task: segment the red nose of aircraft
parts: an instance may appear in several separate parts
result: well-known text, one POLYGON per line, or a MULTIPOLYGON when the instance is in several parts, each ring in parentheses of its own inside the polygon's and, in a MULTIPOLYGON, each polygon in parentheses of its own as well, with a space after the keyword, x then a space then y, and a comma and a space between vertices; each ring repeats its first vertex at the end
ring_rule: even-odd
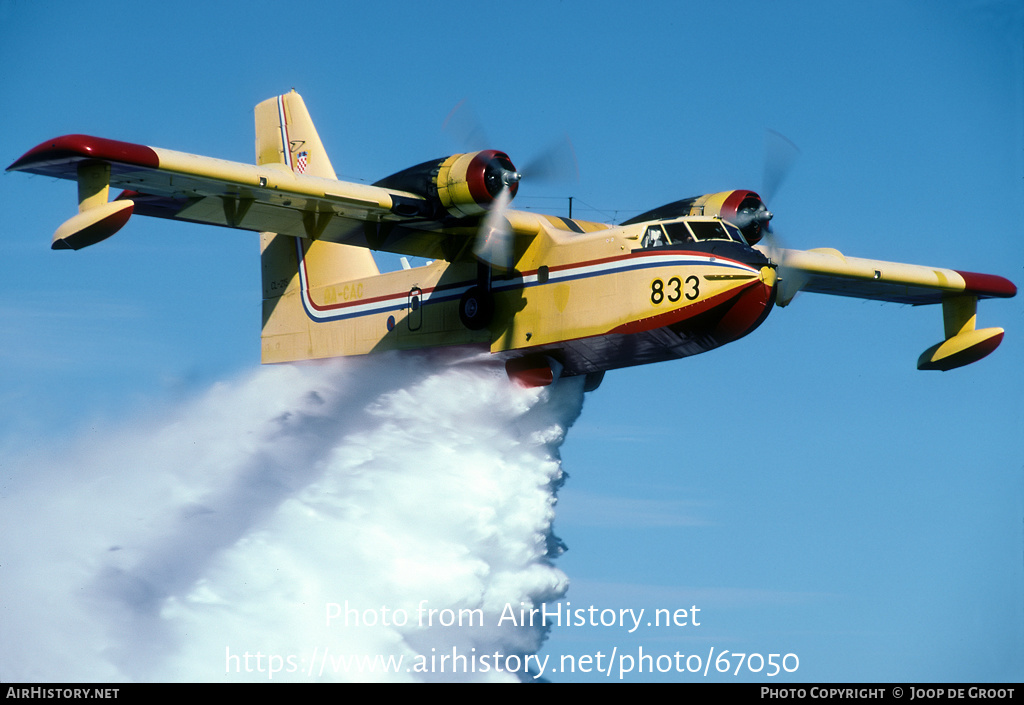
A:
POLYGON ((713 333, 721 344, 739 339, 757 328, 764 320, 774 305, 778 280, 775 268, 766 264, 761 268, 759 278, 740 291, 734 299, 730 307, 721 318, 713 333))

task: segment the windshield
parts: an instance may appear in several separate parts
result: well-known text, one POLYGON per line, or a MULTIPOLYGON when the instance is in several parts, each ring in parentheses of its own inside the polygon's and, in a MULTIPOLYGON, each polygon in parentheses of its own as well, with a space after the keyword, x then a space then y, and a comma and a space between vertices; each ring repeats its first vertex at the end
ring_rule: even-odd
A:
POLYGON ((721 240, 737 242, 747 244, 739 230, 731 224, 723 221, 694 220, 692 221, 678 221, 648 226, 645 231, 641 243, 642 248, 658 247, 671 244, 676 245, 701 241, 721 240))
POLYGON ((673 244, 679 244, 696 241, 686 226, 685 222, 665 223, 665 227, 673 244))
POLYGON ((708 240, 731 240, 742 242, 739 232, 734 226, 727 225, 720 221, 692 221, 688 223, 696 238, 701 241, 708 240))
POLYGON ((749 244, 739 228, 727 222, 723 222, 723 226, 729 235, 731 239, 744 244, 749 244))

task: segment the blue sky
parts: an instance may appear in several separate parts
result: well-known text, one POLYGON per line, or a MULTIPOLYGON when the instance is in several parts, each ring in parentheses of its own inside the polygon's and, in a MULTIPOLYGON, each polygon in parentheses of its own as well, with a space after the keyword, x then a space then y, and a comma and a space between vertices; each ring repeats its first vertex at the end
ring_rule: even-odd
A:
MULTIPOLYGON (((760 188, 765 128, 776 129, 801 147, 801 155, 773 203, 775 229, 788 247, 834 247, 850 255, 992 273, 1024 282, 1019 225, 1024 215, 1024 12, 1014 2, 718 3, 530 3, 483 9, 476 3, 292 6, 265 3, 177 5, 172 9, 107 2, 104 9, 0 0, 4 165, 48 137, 78 132, 240 161, 253 160, 252 106, 293 86, 303 94, 340 178, 369 181, 462 147, 440 128, 451 107, 468 97, 494 143, 520 165, 564 132, 574 141, 581 177, 576 185, 523 185, 514 205, 563 213, 571 194, 576 217, 618 221, 677 198, 732 188, 760 188)), ((544 649, 556 655, 638 647, 796 653, 801 665, 793 679, 813 681, 1018 681, 1024 676, 1023 471, 1024 465, 1024 298, 981 303, 978 324, 1008 329, 1002 348, 977 365, 944 374, 916 372, 916 356, 942 336, 941 311, 804 294, 741 342, 697 358, 611 373, 591 396, 561 451, 569 479, 560 492, 555 528, 570 550, 556 562, 572 581, 567 599, 578 606, 702 608, 702 626, 676 633, 627 635, 607 629, 554 631, 544 649)), ((55 445, 196 393, 259 365, 259 248, 254 234, 137 219, 103 245, 76 253, 49 251, 50 234, 75 210, 74 184, 8 173, 0 185, 2 350, 0 450, 55 445)))

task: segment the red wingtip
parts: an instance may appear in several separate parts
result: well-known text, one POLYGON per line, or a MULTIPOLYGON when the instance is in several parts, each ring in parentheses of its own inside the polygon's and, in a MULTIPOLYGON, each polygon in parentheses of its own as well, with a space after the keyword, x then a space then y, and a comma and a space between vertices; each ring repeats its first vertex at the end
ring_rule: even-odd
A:
POLYGON ((958 271, 965 281, 967 293, 983 297, 1011 298, 1015 296, 1018 288, 1010 281, 1003 277, 995 275, 958 271))
POLYGON ((91 159, 135 165, 150 168, 158 168, 159 158, 153 149, 146 146, 86 135, 74 134, 55 138, 42 143, 31 149, 7 168, 8 171, 27 171, 33 173, 45 174, 50 171, 63 172, 57 166, 79 161, 83 159, 91 159))

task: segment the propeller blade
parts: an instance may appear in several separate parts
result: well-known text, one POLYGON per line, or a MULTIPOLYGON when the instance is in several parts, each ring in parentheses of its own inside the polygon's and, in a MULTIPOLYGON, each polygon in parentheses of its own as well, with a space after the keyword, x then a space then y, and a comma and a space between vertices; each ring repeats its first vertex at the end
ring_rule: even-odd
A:
POLYGON ((446 118, 441 129, 447 132, 464 148, 470 151, 476 151, 488 148, 490 143, 481 121, 467 100, 463 99, 455 106, 446 118))
POLYGON ((579 168, 574 147, 569 136, 565 135, 563 139, 554 142, 528 162, 526 166, 522 171, 526 178, 533 182, 558 182, 579 181, 579 168))
POLYGON ((765 150, 761 196, 764 202, 769 204, 788 175, 793 164, 800 153, 799 148, 791 141, 781 134, 768 128, 765 135, 765 150))
POLYGON ((766 231, 759 246, 767 257, 775 264, 778 281, 776 292, 776 304, 782 307, 787 306, 796 296, 808 280, 808 276, 801 271, 788 266, 787 261, 789 251, 781 246, 777 234, 771 231, 766 231))
POLYGON ((484 218, 474 248, 474 254, 482 261, 497 269, 506 270, 512 267, 513 235, 511 227, 505 215, 511 200, 510 190, 504 185, 484 218))
MULTIPOLYGON (((520 169, 527 179, 533 182, 556 182, 579 181, 579 169, 574 147, 568 135, 563 138, 555 141, 529 161, 525 169, 520 169)), ((454 107, 445 120, 442 129, 449 134, 463 148, 473 152, 493 147, 481 120, 467 99, 463 99, 454 107)))

